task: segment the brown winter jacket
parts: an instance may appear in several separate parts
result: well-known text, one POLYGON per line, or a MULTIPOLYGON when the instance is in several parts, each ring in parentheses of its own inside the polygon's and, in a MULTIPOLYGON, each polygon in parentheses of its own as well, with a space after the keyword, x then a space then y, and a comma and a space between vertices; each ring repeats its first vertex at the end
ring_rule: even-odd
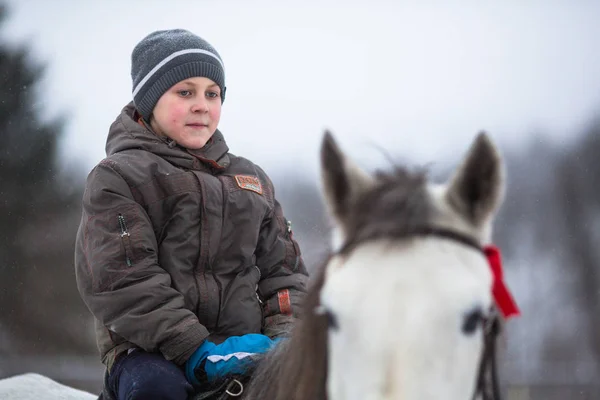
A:
POLYGON ((263 170, 248 160, 231 154, 219 130, 201 150, 187 150, 160 138, 138 123, 134 105, 128 104, 110 128, 106 148, 107 157, 96 166, 89 175, 83 200, 83 214, 76 241, 75 264, 78 288, 85 303, 95 317, 97 341, 103 362, 110 369, 117 356, 128 348, 138 347, 148 351, 158 351, 177 364, 183 364, 208 335, 217 340, 230 336, 261 332, 272 337, 283 333, 295 316, 305 293, 307 274, 300 252, 279 204, 275 199, 272 183, 263 170))

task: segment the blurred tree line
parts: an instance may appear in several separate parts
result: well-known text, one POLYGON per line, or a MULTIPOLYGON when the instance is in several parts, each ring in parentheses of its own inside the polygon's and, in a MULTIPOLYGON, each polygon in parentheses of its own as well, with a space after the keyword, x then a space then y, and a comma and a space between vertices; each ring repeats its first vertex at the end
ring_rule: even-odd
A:
MULTIPOLYGON (((77 226, 82 186, 73 184, 73 176, 58 173, 60 163, 58 149, 64 125, 62 117, 52 121, 42 121, 42 103, 39 99, 38 83, 43 76, 44 68, 31 60, 25 47, 12 48, 2 43, 0 47, 0 280, 0 355, 6 351, 16 352, 83 351, 88 349, 89 341, 81 327, 80 317, 85 311, 74 289, 73 253, 74 233, 77 226)), ((0 25, 5 21, 6 6, 0 6, 0 25)))
POLYGON ((507 197, 498 219, 494 237, 504 251, 509 282, 522 306, 523 316, 509 324, 505 372, 509 381, 523 385, 534 384, 539 386, 535 399, 585 399, 600 398, 600 382, 597 377, 600 370, 600 118, 594 118, 578 136, 553 146, 546 140, 537 137, 521 150, 506 153, 508 185, 507 197))
MULTIPOLYGON (((578 370, 582 357, 593 361, 584 368, 597 368, 600 358, 600 119, 596 119, 575 139, 560 147, 537 138, 518 151, 505 152, 507 163, 508 193, 496 227, 496 240, 504 250, 509 279, 526 314, 515 323, 516 339, 509 341, 509 359, 537 358, 529 370, 517 373, 523 381, 569 381, 565 369, 578 370), (557 364, 564 365, 561 369, 545 368, 557 364)), ((42 121, 40 108, 43 104, 37 91, 45 68, 28 58, 28 49, 0 43, 0 359, 7 355, 72 354, 96 354, 92 318, 77 294, 73 264, 74 239, 79 221, 83 181, 78 173, 60 172, 59 144, 64 132, 64 120, 42 121)), ((302 248, 310 269, 318 265, 327 251, 328 226, 318 184, 308 177, 285 172, 273 176, 280 199, 302 248)), ((0 6, 0 26, 6 15, 6 9, 0 6)))

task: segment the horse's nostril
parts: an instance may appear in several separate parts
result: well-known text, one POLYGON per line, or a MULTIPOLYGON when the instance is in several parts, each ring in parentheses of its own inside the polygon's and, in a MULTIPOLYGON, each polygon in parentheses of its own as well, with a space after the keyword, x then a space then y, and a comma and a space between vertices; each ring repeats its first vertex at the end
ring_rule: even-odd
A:
POLYGON ((479 308, 477 308, 467 314, 464 318, 462 328, 462 332, 466 334, 473 334, 477 329, 480 325, 483 320, 483 311, 479 308))

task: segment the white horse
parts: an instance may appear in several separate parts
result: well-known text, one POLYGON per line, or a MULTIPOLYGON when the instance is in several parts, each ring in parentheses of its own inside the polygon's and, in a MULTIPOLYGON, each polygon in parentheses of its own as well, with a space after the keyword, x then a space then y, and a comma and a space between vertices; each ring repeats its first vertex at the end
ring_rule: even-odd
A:
MULTIPOLYGON (((500 327, 496 304, 503 288, 500 274, 495 275, 484 246, 491 241, 492 220, 503 198, 504 184, 502 160, 496 148, 485 134, 479 135, 461 165, 447 184, 435 185, 428 182, 424 174, 399 168, 387 173, 368 174, 362 170, 341 151, 330 134, 325 134, 321 150, 322 176, 325 199, 335 224, 335 251, 316 275, 305 303, 301 321, 293 328, 290 339, 281 343, 260 362, 251 379, 238 398, 257 400, 468 400, 475 398, 495 399, 499 396, 495 374, 494 341, 500 327)), ((53 398, 48 387, 60 392, 54 398, 80 399, 91 398, 87 394, 56 386, 42 377, 25 375, 0 382, 0 398, 23 399, 53 398), (13 394, 7 398, 7 384, 13 394)), ((218 394, 215 398, 229 398, 227 394, 218 394)))
POLYGON ((326 143, 324 181, 329 206, 338 227, 341 249, 328 265, 320 302, 335 323, 330 327, 329 340, 328 393, 330 400, 370 399, 375 400, 392 399, 405 400, 452 399, 472 399, 477 389, 484 348, 484 322, 493 320, 494 300, 492 294, 493 276, 487 259, 480 249, 491 241, 492 219, 502 200, 504 191, 503 166, 498 152, 486 135, 479 135, 461 167, 447 186, 427 184, 421 174, 411 174, 401 168, 391 174, 369 176, 348 160, 330 140, 326 143))
POLYGON ((388 173, 367 174, 341 151, 330 134, 326 134, 321 149, 322 179, 326 202, 335 226, 335 250, 318 276, 306 302, 303 318, 293 332, 290 342, 274 351, 255 372, 245 399, 344 400, 469 400, 474 398, 495 399, 500 397, 495 368, 495 339, 503 316, 510 316, 519 312, 501 280, 499 255, 494 247, 485 247, 491 242, 492 222, 503 199, 505 186, 503 161, 496 147, 485 134, 478 135, 470 150, 450 181, 442 185, 429 184, 423 173, 398 168, 388 173))

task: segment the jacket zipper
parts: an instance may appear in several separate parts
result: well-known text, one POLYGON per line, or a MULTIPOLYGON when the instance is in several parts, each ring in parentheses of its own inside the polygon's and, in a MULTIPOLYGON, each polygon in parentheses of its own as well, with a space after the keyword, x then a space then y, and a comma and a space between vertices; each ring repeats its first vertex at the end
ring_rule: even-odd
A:
POLYGON ((300 259, 299 254, 299 249, 297 244, 293 239, 292 225, 291 221, 287 220, 285 220, 286 224, 286 231, 287 237, 292 243, 294 250, 295 254, 295 258, 294 265, 292 271, 296 271, 298 267, 300 259))
POLYGON ((254 267, 257 271, 259 276, 258 277, 258 282, 255 287, 255 293, 260 311, 261 315, 261 331, 264 329, 265 325, 265 317, 264 302, 263 302, 259 293, 259 284, 262 277, 262 275, 259 267, 255 265, 254 267))
POLYGON ((120 235, 124 246, 127 266, 130 267, 132 266, 132 261, 130 249, 131 244, 130 241, 130 234, 127 228, 126 222, 124 217, 122 214, 118 214, 118 220, 121 232, 120 235))
MULTIPOLYGON (((255 291, 256 297, 258 301, 261 306, 261 311, 262 309, 263 302, 261 299, 259 293, 259 287, 258 283, 257 283, 255 287, 255 291)), ((262 275, 260 270, 258 266, 255 265, 254 267, 258 272, 259 275, 258 280, 259 283, 260 282, 262 275)))

